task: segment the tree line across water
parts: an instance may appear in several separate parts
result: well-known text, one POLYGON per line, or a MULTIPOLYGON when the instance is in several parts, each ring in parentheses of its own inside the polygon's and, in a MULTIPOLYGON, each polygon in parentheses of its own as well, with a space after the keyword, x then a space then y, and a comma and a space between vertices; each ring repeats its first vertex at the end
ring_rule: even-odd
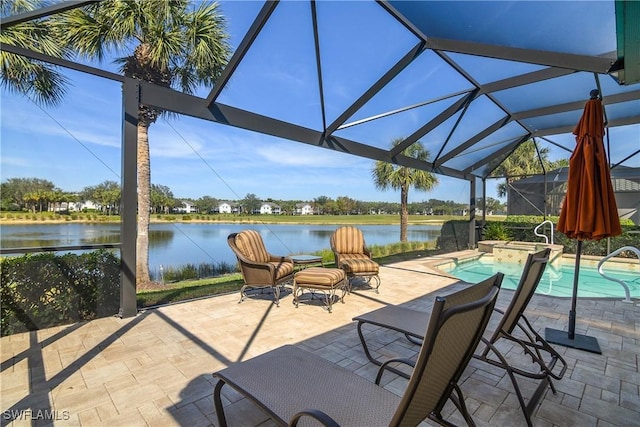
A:
MULTIPOLYGON (((120 184, 114 181, 106 181, 100 184, 83 188, 80 192, 71 192, 60 189, 51 181, 39 178, 9 178, 0 184, 1 203, 0 207, 1 211, 57 212, 67 213, 62 207, 82 202, 91 201, 98 207, 97 212, 106 215, 118 215, 121 193, 120 184)), ((240 212, 246 215, 256 211, 264 201, 280 205, 283 214, 293 214, 297 203, 308 202, 313 206, 315 214, 325 215, 372 214, 397 214, 400 210, 400 203, 360 201, 346 196, 341 196, 334 199, 327 196, 316 197, 312 201, 261 199, 254 194, 247 194, 245 198, 232 202, 240 208, 240 212)), ((183 205, 182 201, 188 201, 194 205, 201 214, 214 213, 220 202, 225 201, 208 195, 195 199, 175 197, 168 186, 152 184, 151 199, 151 211, 155 214, 170 214, 183 205)), ((431 199, 407 204, 409 214, 444 215, 460 215, 468 211, 469 205, 449 200, 431 199)), ((504 212, 505 206, 498 200, 490 198, 487 201, 487 210, 496 213, 504 212)))

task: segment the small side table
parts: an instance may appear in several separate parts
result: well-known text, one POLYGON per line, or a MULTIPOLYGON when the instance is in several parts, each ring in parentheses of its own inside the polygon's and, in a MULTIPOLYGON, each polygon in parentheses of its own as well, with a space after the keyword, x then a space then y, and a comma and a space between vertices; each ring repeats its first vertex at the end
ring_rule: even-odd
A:
POLYGON ((292 255, 288 257, 293 260, 294 266, 300 268, 298 269, 303 269, 315 265, 319 265, 325 267, 323 262, 322 257, 314 255, 306 255, 302 254, 300 255, 292 255))

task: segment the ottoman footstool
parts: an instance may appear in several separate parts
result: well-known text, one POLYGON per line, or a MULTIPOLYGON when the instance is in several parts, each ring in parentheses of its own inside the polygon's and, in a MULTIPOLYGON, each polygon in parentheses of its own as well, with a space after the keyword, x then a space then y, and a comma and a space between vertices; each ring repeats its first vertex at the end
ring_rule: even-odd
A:
POLYGON ((330 314, 332 311, 332 305, 336 297, 336 291, 341 290, 342 294, 339 298, 342 303, 344 303, 344 297, 348 288, 348 282, 345 274, 342 269, 332 268, 310 267, 295 273, 293 283, 293 303, 297 308, 299 305, 300 297, 305 289, 310 291, 313 299, 314 292, 321 292, 324 296, 323 300, 330 314))

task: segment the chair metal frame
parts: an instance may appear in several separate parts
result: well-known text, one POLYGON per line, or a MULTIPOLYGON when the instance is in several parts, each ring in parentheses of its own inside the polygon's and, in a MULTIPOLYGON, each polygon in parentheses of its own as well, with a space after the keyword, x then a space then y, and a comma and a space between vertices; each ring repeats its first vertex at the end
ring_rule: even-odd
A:
MULTIPOLYGON (((404 394, 400 397, 379 386, 380 372, 376 384, 321 357, 294 346, 284 346, 243 362, 237 363, 213 374, 217 381, 213 391, 214 405, 220 427, 227 427, 227 422, 221 393, 224 386, 228 385, 260 407, 278 425, 296 425, 311 418, 326 426, 351 425, 384 426, 416 425, 427 418, 447 427, 453 425, 442 417, 442 410, 447 401, 451 400, 470 426, 476 425, 465 405, 464 397, 457 383, 465 370, 485 330, 494 307, 503 276, 499 273, 491 278, 450 295, 436 298, 420 352, 404 394)), ((388 363, 403 363, 402 359, 388 363)))
MULTIPOLYGON (((528 426, 532 425, 531 416, 548 386, 555 395, 556 391, 552 379, 561 380, 567 369, 567 362, 533 327, 524 314, 527 306, 541 278, 549 258, 551 250, 547 248, 541 251, 528 255, 519 284, 515 291, 508 308, 504 311, 494 308, 502 316, 490 339, 482 338, 483 348, 474 358, 504 369, 512 382, 515 392, 528 426), (528 370, 512 366, 494 344, 501 339, 507 340, 518 346, 524 354, 530 357, 535 369, 528 370), (541 381, 527 404, 518 384, 516 375, 541 381), (556 369, 559 361, 561 367, 556 369)), ((424 338, 423 329, 429 313, 398 306, 386 306, 380 309, 354 318, 357 323, 357 331, 366 356, 372 363, 381 366, 385 363, 373 357, 363 333, 363 325, 368 324, 386 328, 404 334, 407 340, 419 346, 424 338)), ((406 378, 410 377, 406 372, 390 367, 391 371, 406 378)))

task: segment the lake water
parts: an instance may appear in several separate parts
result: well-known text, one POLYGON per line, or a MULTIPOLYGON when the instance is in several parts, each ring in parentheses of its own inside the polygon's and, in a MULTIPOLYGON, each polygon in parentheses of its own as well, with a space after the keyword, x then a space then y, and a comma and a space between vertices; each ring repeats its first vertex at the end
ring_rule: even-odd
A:
MULTIPOLYGON (((226 240, 230 233, 251 229, 260 232, 268 251, 276 255, 286 255, 308 253, 330 248, 329 238, 338 225, 300 225, 266 224, 175 223, 161 224, 153 223, 150 227, 150 240, 149 267, 153 271, 162 266, 179 266, 187 264, 220 263, 233 264, 237 261, 226 240)), ((0 247, 5 248, 18 248, 116 243, 120 242, 120 224, 63 224, 3 225, 0 229, 0 247)), ((399 242, 400 225, 358 225, 364 234, 367 245, 385 245, 399 242)), ((440 235, 441 225, 417 225, 408 227, 408 241, 433 241, 440 235)))

